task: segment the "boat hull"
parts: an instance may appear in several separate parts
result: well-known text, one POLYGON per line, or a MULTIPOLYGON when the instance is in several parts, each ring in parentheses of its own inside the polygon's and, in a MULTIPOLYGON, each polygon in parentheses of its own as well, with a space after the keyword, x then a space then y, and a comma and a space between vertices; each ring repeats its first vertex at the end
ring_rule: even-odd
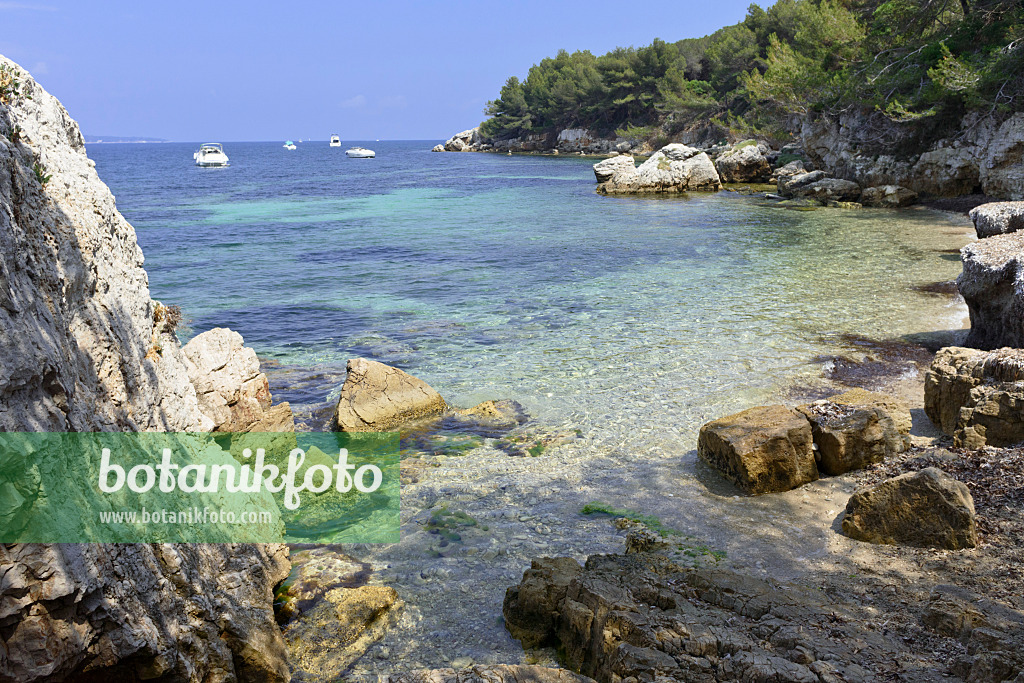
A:
POLYGON ((350 158, 375 158, 375 152, 371 150, 346 150, 346 156, 350 158))

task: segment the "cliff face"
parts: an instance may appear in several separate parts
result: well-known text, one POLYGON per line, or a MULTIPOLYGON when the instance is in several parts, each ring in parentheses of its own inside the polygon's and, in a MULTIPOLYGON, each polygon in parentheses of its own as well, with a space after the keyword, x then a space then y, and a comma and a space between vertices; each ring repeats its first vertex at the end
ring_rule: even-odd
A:
POLYGON ((809 117, 802 122, 800 133, 806 152, 818 166, 835 176, 858 182, 861 186, 900 185, 920 193, 942 196, 954 196, 977 192, 1004 199, 1024 199, 1024 114, 1017 113, 1004 121, 973 114, 963 120, 943 138, 931 143, 925 151, 903 157, 894 156, 893 150, 902 146, 914 147, 908 126, 894 123, 877 113, 850 113, 837 118, 809 117))
MULTIPOLYGON (((214 425, 200 410, 178 342, 157 317, 134 230, 116 210, 114 199, 87 158, 79 128, 59 102, 23 73, 18 92, 6 91, 0 104, 0 431, 205 431, 214 425)), ((192 681, 288 680, 287 654, 272 612, 272 590, 289 572, 285 545, 0 545, 0 681, 65 680, 159 680, 192 681)), ((0 65, 21 69, 0 55, 0 65)), ((0 466, 0 491, 5 486, 0 466)))

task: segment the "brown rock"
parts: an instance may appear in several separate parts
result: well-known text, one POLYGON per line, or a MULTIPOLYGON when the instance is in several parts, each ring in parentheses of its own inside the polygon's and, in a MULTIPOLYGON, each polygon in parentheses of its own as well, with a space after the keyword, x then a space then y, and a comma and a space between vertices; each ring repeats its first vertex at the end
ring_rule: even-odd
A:
POLYGON ((488 665, 486 666, 474 666, 467 669, 457 670, 451 668, 431 670, 423 670, 391 675, 382 679, 381 683, 594 683, 592 679, 574 673, 569 670, 527 665, 488 665))
POLYGON ((903 451, 903 441, 892 419, 884 408, 873 406, 854 406, 825 402, 820 402, 797 409, 811 421, 813 438, 817 451, 819 471, 832 476, 863 468, 903 451))
POLYGON ((506 627, 512 636, 520 640, 525 648, 534 648, 550 644, 555 635, 551 614, 558 609, 559 603, 564 599, 567 585, 582 572, 582 568, 573 558, 541 558, 533 561, 530 569, 525 572, 521 583, 508 589, 504 600, 503 609, 506 627))
POLYGON ((444 412, 447 406, 442 397, 426 383, 398 369, 370 360, 358 358, 347 361, 348 374, 332 420, 336 430, 353 432, 388 431, 414 419, 438 415, 444 412))
POLYGON ((925 377, 925 410, 930 419, 944 432, 953 436, 955 445, 970 448, 977 448, 986 445, 1001 447, 1014 445, 1024 440, 1024 350, 1007 348, 991 352, 948 346, 938 352, 925 377))
POLYGON ((941 548, 954 550, 974 547, 978 544, 973 500, 967 486, 934 467, 917 472, 905 474, 857 492, 850 498, 842 524, 844 534, 854 539, 880 544, 941 548))
POLYGON ((805 416, 785 406, 774 405, 753 408, 707 423, 701 428, 698 439, 698 453, 701 458, 728 479, 748 493, 759 494, 789 490, 819 478, 813 450, 811 425, 805 416))
POLYGON ((875 406, 884 408, 892 419, 897 430, 902 437, 905 449, 910 446, 910 434, 912 427, 912 418, 908 404, 903 400, 887 394, 869 391, 861 388, 855 388, 834 396, 827 399, 834 404, 857 406, 875 406))
POLYGON ((911 205, 917 200, 917 193, 901 186, 893 185, 885 185, 866 188, 862 192, 860 202, 866 206, 884 208, 899 208, 911 205))

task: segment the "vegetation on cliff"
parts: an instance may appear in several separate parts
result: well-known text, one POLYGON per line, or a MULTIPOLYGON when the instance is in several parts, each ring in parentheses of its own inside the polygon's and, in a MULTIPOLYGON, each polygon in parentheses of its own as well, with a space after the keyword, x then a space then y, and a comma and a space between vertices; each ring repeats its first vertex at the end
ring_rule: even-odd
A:
POLYGON ((658 39, 643 47, 619 48, 599 57, 587 51, 562 52, 533 66, 524 81, 510 76, 497 98, 487 104, 483 133, 501 139, 576 127, 587 128, 606 136, 615 133, 634 138, 668 136, 709 123, 720 131, 783 138, 790 115, 817 112, 836 114, 856 108, 875 109, 894 121, 911 122, 925 129, 962 117, 967 111, 1006 112, 1024 110, 1024 5, 1014 0, 779 0, 767 10, 752 4, 744 20, 710 35, 671 43, 658 39))

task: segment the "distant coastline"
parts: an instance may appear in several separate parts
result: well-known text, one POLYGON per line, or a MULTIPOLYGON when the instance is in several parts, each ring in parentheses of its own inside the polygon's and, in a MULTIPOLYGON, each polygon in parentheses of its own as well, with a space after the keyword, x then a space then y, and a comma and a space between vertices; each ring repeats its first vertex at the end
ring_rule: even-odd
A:
POLYGON ((165 143, 170 141, 165 139, 141 137, 119 136, 105 136, 83 135, 86 144, 121 143, 165 143))

